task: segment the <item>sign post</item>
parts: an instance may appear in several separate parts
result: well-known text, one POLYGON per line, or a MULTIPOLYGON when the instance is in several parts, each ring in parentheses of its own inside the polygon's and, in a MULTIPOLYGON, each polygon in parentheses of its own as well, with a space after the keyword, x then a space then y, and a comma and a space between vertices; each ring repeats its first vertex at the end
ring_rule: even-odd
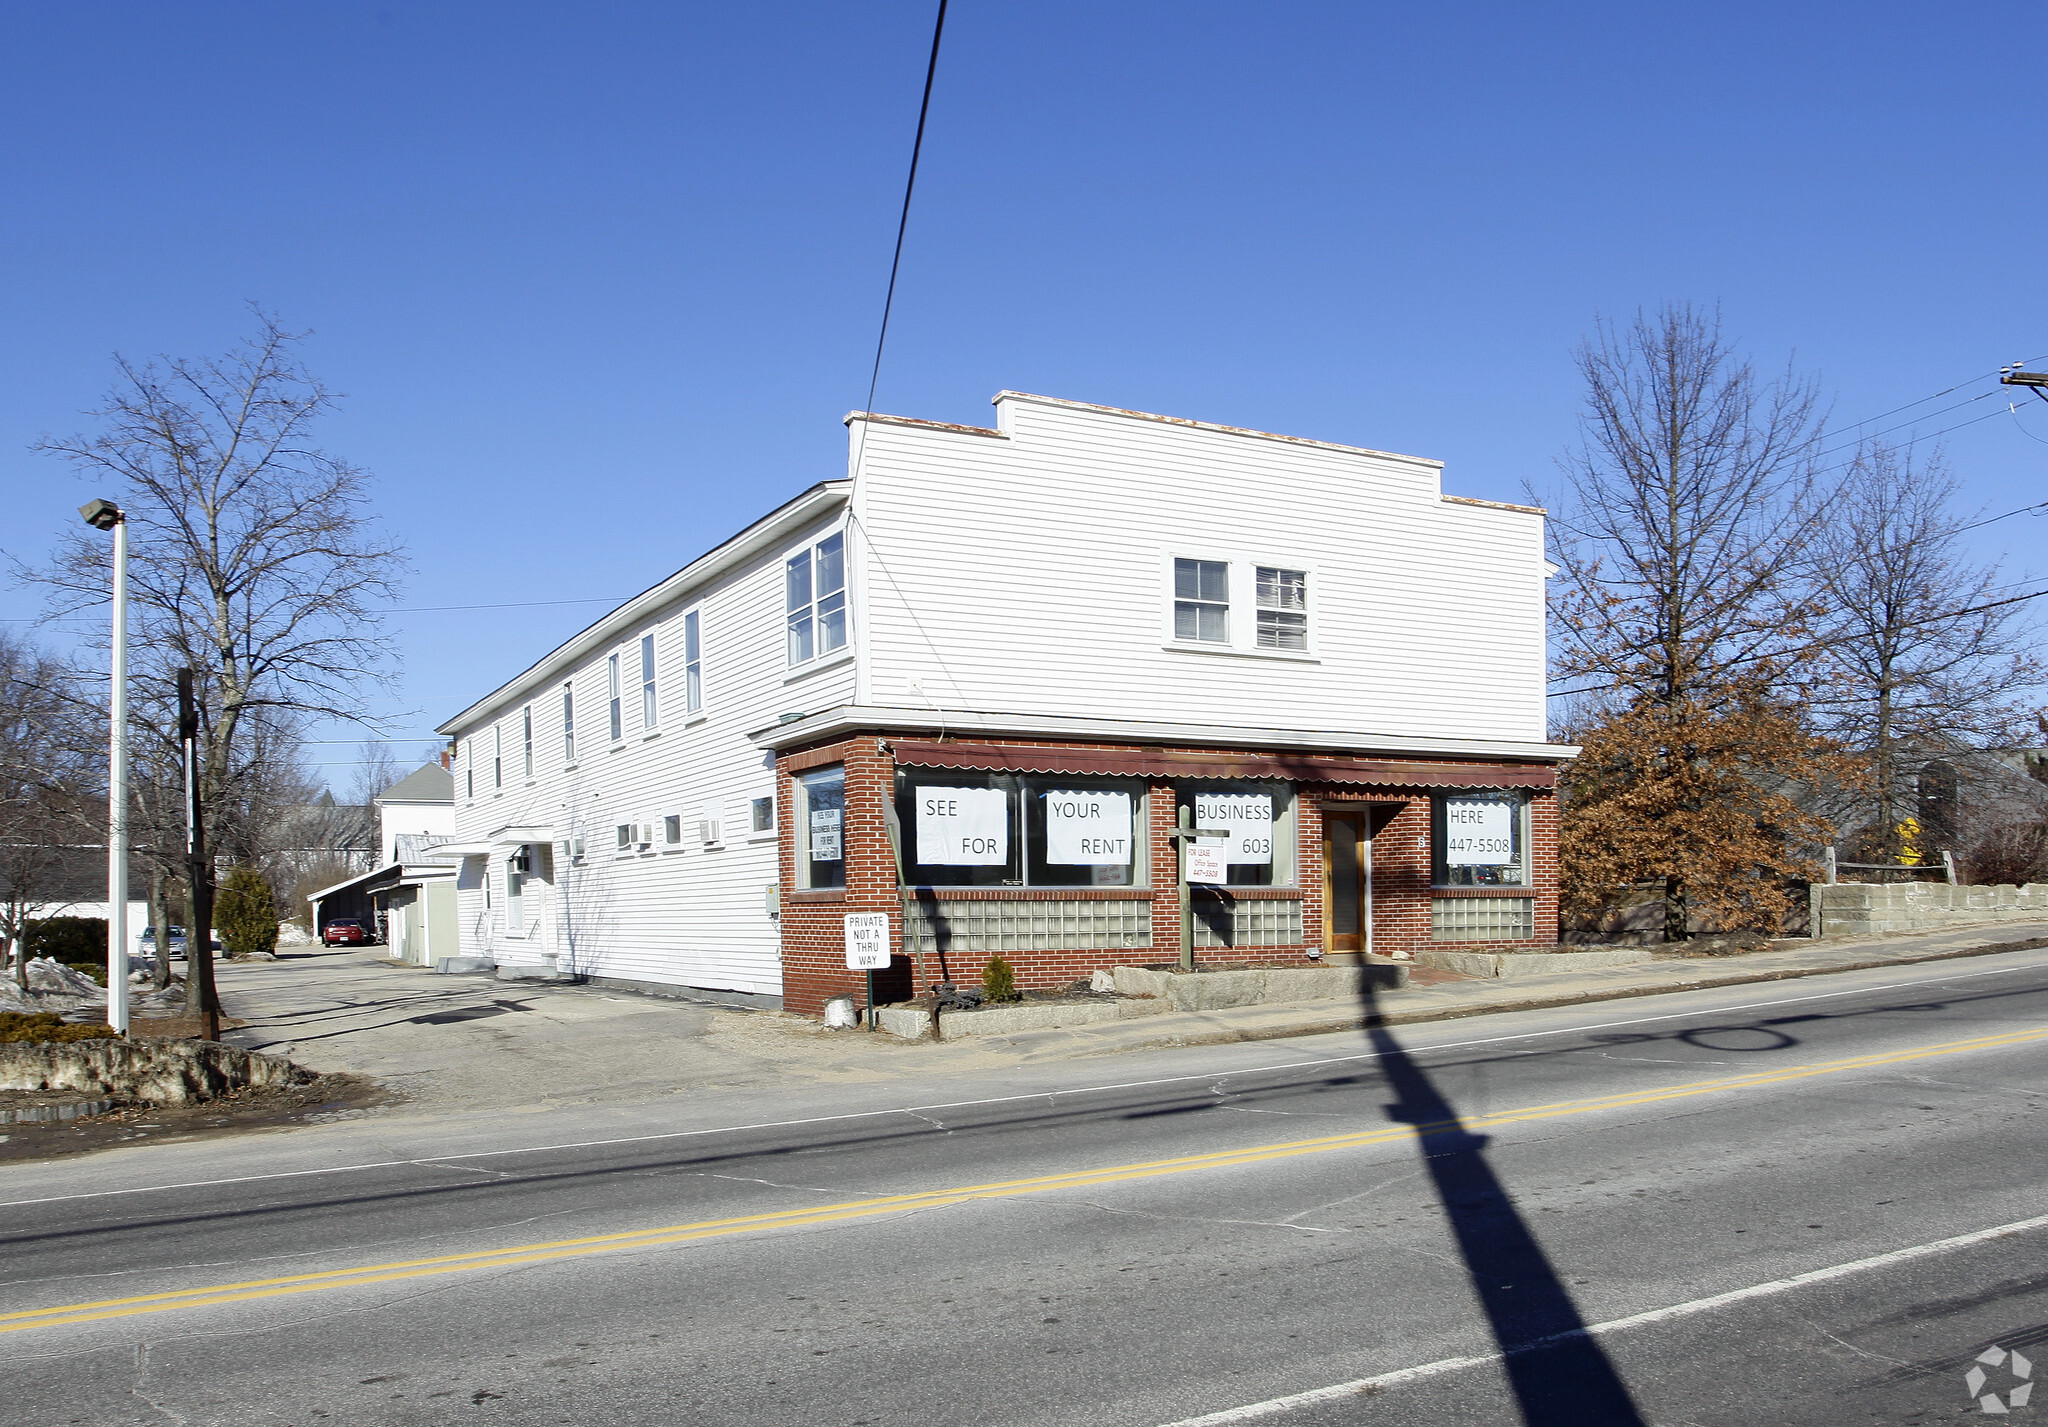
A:
POLYGON ((1178 827, 1168 835, 1178 846, 1179 962, 1182 971, 1194 970, 1190 883, 1220 884, 1228 879, 1221 845, 1204 845, 1203 839, 1223 839, 1229 836, 1229 829, 1198 829, 1193 827, 1193 810, 1182 805, 1178 812, 1178 827))
POLYGON ((866 980, 866 1007, 863 1017, 871 1029, 875 1023, 873 974, 875 970, 888 967, 890 959, 888 914, 884 912, 846 914, 844 918, 845 956, 847 969, 864 971, 866 980))

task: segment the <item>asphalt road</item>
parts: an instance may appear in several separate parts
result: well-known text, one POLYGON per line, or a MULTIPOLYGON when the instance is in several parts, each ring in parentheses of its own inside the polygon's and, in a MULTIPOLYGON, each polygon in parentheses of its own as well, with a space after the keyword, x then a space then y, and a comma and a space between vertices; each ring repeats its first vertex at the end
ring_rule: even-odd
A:
MULTIPOLYGON (((2035 1116, 2048 1085, 2048 951, 1293 1041, 1113 1057, 1037 1070, 1009 1085, 966 1082, 705 1098, 656 1124, 479 1122, 434 1152, 361 1124, 323 1149, 314 1131, 271 1137, 213 1172, 171 1146, 0 1177, 0 1420, 45 1423, 330 1423, 1165 1424, 1197 1419, 1308 1424, 1935 1422, 1983 1414, 1963 1376, 1979 1353, 2048 1351, 2048 1151, 2035 1116)), ((2001 1355, 1980 1390, 2009 1392, 2024 1361, 2001 1355)))

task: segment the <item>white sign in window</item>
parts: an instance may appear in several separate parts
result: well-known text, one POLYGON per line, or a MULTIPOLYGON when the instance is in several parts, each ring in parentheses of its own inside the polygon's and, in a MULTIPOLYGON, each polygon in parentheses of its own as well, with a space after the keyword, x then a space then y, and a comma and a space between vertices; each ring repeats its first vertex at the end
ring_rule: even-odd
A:
POLYGON ((1127 793, 1094 791, 1083 792, 1047 791, 1043 796, 1046 837, 1046 862, 1052 864, 1124 867, 1130 865, 1132 850, 1132 822, 1130 797, 1127 793))
POLYGON ((844 915, 845 958, 847 968, 854 970, 873 970, 886 968, 890 964, 889 935, 889 918, 887 913, 861 913, 844 915))
POLYGON ((1470 799, 1448 798, 1444 801, 1445 866, 1504 866, 1514 862, 1513 835, 1514 804, 1496 799, 1470 799))
POLYGON ((1003 865, 1008 862, 1009 798, 1003 789, 926 786, 915 789, 917 860, 923 864, 965 866, 1003 865))
POLYGON ((1228 881, 1226 857, 1227 845, 1223 840, 1200 839, 1188 841, 1185 845, 1185 878, 1189 883, 1222 884, 1228 881))
POLYGON ((1195 797, 1195 826, 1204 829, 1225 829, 1229 834, 1222 844, 1225 861, 1230 864, 1271 865, 1273 860, 1274 799, 1266 794, 1198 793, 1195 797))
POLYGON ((837 807, 811 809, 809 816, 809 855, 811 861, 834 861, 842 859, 842 809, 837 807))

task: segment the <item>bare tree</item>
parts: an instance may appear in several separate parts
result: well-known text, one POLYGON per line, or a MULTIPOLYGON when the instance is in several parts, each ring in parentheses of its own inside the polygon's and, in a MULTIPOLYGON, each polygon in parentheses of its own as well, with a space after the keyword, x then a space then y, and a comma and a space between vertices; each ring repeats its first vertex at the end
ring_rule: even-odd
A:
POLYGON ((1565 773, 1560 857, 1566 903, 1582 911, 1611 895, 1618 883, 1655 879, 1664 886, 1666 939, 1688 936, 1695 904, 1726 925, 1770 926, 1784 907, 1783 880, 1806 870, 1801 847, 1830 830, 1800 809, 1799 786, 1839 771, 1831 749, 1813 739, 1787 708, 1781 682, 1797 658, 1812 609, 1803 573, 1815 522, 1813 492, 1819 417, 1815 387, 1790 373, 1763 383, 1724 338, 1717 317, 1679 303, 1620 329, 1604 323, 1576 354, 1587 394, 1579 444, 1563 460, 1564 492, 1552 502, 1554 674, 1581 687, 1570 721, 1587 754, 1565 773))
POLYGON ((1809 706, 1819 728, 1868 756, 1872 776, 1859 810, 1868 824, 1872 852, 1890 862, 1909 850, 1933 857, 1939 847, 1910 848, 1909 826, 1925 823, 1924 838, 1952 848, 1956 830, 1950 801, 1959 751, 2014 744, 2039 725, 2043 710, 2023 695, 2038 692, 2048 672, 2031 653, 2035 638, 2024 622, 2022 605, 2000 600, 1997 566, 1968 561, 1958 539, 1969 518, 1955 509, 1956 483, 1941 457, 1919 458, 1909 449, 1874 443, 1863 451, 1830 501, 1814 559, 1815 581, 1828 609, 1816 629, 1822 678, 1810 684, 1809 706))
POLYGON ((1557 675, 1621 698, 1718 703, 1734 684, 1766 671, 1773 656, 1798 645, 1804 609, 1797 576, 1814 524, 1812 493, 1819 418, 1815 386, 1790 374, 1763 384, 1723 337, 1718 317, 1678 303, 1621 329, 1603 323, 1576 355, 1587 390, 1579 445, 1561 461, 1565 485, 1549 525, 1558 573, 1551 592, 1557 675))
POLYGON ((32 917, 74 879, 68 876, 95 830, 89 826, 94 809, 104 815, 104 740, 94 736, 94 709, 73 672, 57 659, 0 630, 0 950, 9 953, 17 985, 27 988, 27 956, 23 939, 32 917))
MULTIPOLYGON (((359 695, 395 658, 380 632, 381 614, 403 567, 402 549, 375 530, 365 473, 317 447, 313 430, 337 399, 299 364, 294 345, 302 339, 259 310, 256 334, 224 357, 202 360, 164 358, 139 366, 117 357, 118 378, 91 433, 39 442, 36 449, 62 458, 121 504, 130 525, 134 696, 137 707, 170 708, 177 669, 192 668, 201 708, 200 802, 210 822, 221 825, 221 854, 247 861, 254 831, 249 790, 286 762, 296 767, 296 734, 304 718, 323 717, 376 728, 359 695)), ((46 568, 16 571, 48 588, 51 614, 67 614, 107 600, 110 555, 105 541, 68 531, 46 568)))

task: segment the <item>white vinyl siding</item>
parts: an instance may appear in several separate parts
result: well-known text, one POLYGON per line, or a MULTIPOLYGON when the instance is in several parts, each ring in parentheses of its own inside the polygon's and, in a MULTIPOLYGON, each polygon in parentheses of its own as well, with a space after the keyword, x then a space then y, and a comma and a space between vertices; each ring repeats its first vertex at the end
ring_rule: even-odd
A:
MULTIPOLYGON (((490 869, 464 913, 462 953, 524 964, 548 954, 577 975, 772 995, 782 990, 778 932, 765 893, 779 881, 775 835, 746 836, 748 801, 764 791, 764 754, 745 737, 791 707, 784 629, 784 561, 797 548, 811 552, 836 530, 842 507, 832 506, 805 528, 702 584, 682 590, 669 609, 648 609, 566 672, 552 671, 530 695, 508 689, 505 718, 517 717, 522 696, 541 706, 542 736, 549 736, 540 687, 563 695, 563 758, 538 757, 534 785, 507 787, 502 798, 458 809, 457 836, 488 843, 501 826, 530 826, 555 840, 551 883, 535 872, 525 883, 524 913, 533 938, 510 945, 482 919, 482 888, 492 886, 503 903, 505 859, 497 850, 472 864, 490 869), (614 653, 619 657, 621 734, 629 728, 626 687, 639 673, 637 642, 650 627, 656 634, 655 659, 664 737, 615 740, 602 759, 571 757, 605 749, 614 653), (701 693, 686 738, 676 734, 694 661, 701 693), (698 850, 707 808, 723 810, 720 842, 707 856, 698 850), (672 632, 694 615, 696 647, 672 632), (591 729, 588 710, 606 704, 591 729), (578 703, 587 727, 574 727, 578 703)), ((803 704, 820 707, 852 701, 855 663, 813 659, 801 681, 803 704)), ((473 733, 487 736, 496 709, 480 709, 473 733)))
POLYGON ((860 628, 855 631, 868 702, 886 706, 1370 733, 1390 739, 1545 740, 1544 519, 1533 512, 1444 500, 1436 462, 1115 415, 1032 398, 1006 397, 998 404, 998 436, 869 422, 856 436, 860 628), (1227 643, 1175 639, 1175 560, 1222 560, 1230 565, 1227 643), (1257 641, 1257 569, 1303 572, 1305 650, 1257 641), (1001 532, 1003 559, 990 559, 990 532, 1001 532))

